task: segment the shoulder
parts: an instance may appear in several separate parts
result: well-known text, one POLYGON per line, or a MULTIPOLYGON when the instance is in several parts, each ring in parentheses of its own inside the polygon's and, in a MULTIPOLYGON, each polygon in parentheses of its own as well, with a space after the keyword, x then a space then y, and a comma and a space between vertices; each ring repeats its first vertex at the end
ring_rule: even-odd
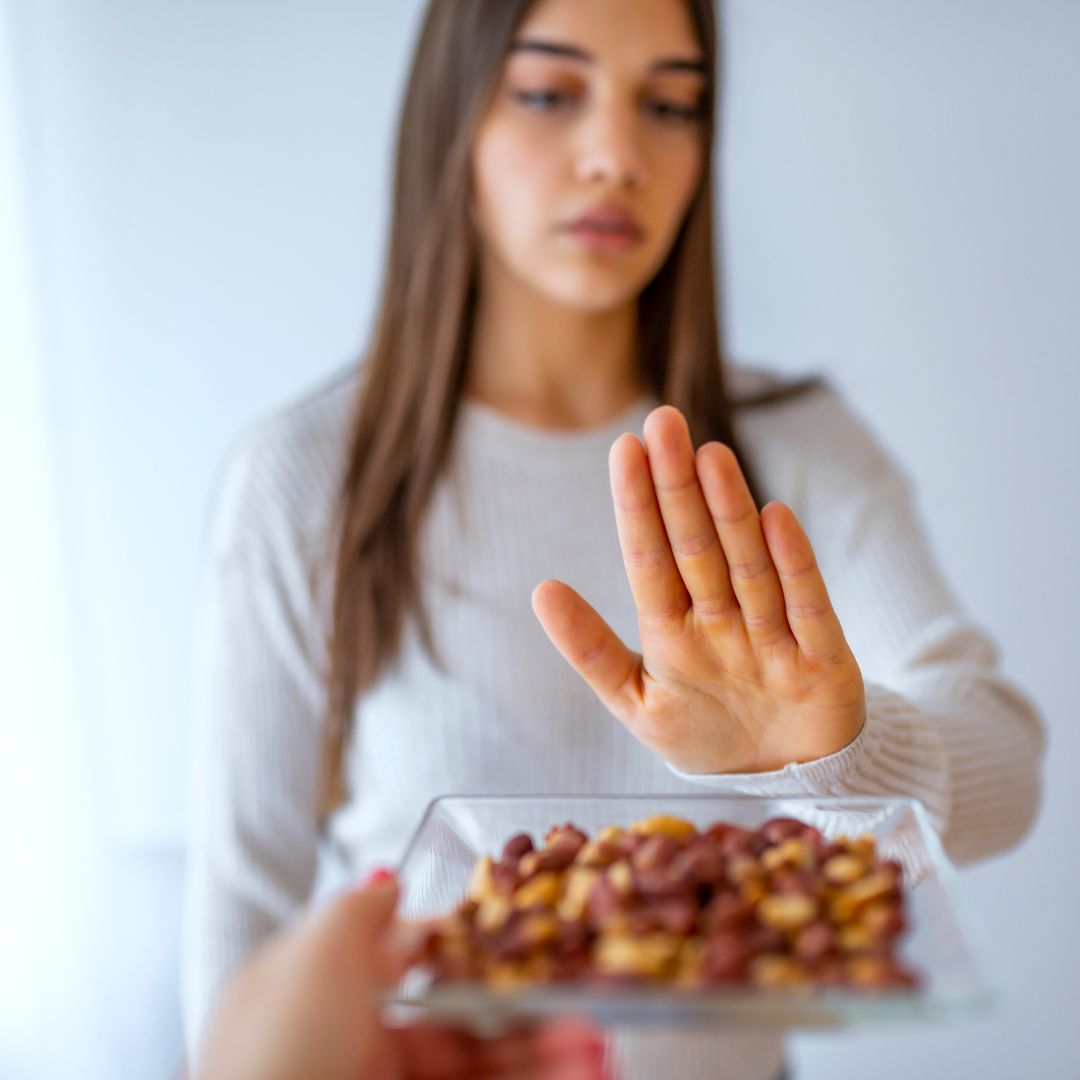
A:
POLYGON ((312 544, 329 528, 345 465, 358 378, 357 368, 351 368, 272 414, 256 421, 241 433, 227 459, 222 480, 214 545, 221 555, 241 547, 248 554, 285 543, 294 546, 312 544))
POLYGON ((853 499, 884 484, 909 485, 909 475, 871 423, 833 382, 825 378, 790 397, 768 400, 776 390, 801 382, 764 367, 737 367, 729 374, 732 400, 745 402, 735 410, 735 427, 745 451, 754 461, 775 497, 791 505, 796 513, 853 499), (755 405, 754 398, 766 397, 766 404, 755 405))

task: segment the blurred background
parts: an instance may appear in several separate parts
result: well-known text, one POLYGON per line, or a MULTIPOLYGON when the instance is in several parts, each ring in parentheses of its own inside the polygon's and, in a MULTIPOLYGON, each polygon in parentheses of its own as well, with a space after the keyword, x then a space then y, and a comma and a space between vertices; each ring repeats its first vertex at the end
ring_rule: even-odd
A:
MULTIPOLYGON (((421 1, 0 0, 0 859, 0 1073, 3 1077, 168 1078, 182 1062, 178 993, 178 933, 185 849, 187 713, 194 598, 222 462, 241 428, 355 358, 365 338, 381 271, 393 126, 421 1)), ((963 884, 989 928, 1007 998, 988 1021, 794 1040, 798 1080, 850 1077, 1080 1077, 1077 818, 1080 739, 1075 713, 1080 512, 1080 2, 1064 0, 727 0, 721 164, 723 286, 731 355, 791 372, 827 372, 917 479, 923 519, 950 583, 1003 647, 1005 667, 1041 704, 1050 732, 1043 810, 1034 834, 1015 852, 963 872, 963 884)))

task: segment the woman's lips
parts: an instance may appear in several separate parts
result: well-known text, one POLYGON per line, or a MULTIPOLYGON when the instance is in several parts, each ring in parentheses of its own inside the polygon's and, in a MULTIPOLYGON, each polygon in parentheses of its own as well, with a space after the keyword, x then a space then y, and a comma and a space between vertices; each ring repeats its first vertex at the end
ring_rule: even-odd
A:
POLYGON ((600 251, 623 252, 637 247, 641 241, 640 235, 624 230, 611 230, 588 225, 572 226, 568 232, 578 243, 591 250, 600 251))
POLYGON ((590 250, 602 252, 621 252, 631 250, 642 242, 643 236, 641 228, 629 212, 616 207, 599 207, 590 211, 566 226, 566 230, 575 241, 590 250))

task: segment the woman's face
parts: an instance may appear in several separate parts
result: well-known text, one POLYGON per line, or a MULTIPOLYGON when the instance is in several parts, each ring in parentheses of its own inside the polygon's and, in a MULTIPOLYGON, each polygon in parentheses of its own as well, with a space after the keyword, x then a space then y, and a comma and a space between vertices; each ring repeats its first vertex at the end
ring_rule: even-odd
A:
POLYGON ((508 274, 553 300, 581 310, 608 311, 636 298, 664 263, 693 196, 703 168, 702 114, 707 92, 701 50, 684 0, 537 0, 520 26, 503 68, 496 94, 477 132, 472 155, 473 213, 488 273, 508 274), (584 215, 614 211, 592 228, 575 225, 584 215), (618 211, 630 217, 629 228, 618 219, 618 211))

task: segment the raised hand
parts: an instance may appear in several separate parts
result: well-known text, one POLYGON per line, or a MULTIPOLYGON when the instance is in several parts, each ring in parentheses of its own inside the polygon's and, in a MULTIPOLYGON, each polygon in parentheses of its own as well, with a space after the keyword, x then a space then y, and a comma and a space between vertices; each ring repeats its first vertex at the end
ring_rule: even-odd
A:
POLYGON ((533 592, 533 609, 553 643, 609 709, 639 740, 677 768, 694 773, 759 772, 813 760, 840 750, 858 735, 865 717, 863 678, 830 602, 809 541, 791 509, 775 500, 758 512, 734 453, 722 443, 707 443, 694 453, 686 421, 677 409, 663 405, 650 414, 644 426, 645 446, 634 434, 623 434, 612 446, 609 463, 620 547, 638 614, 642 654, 632 653, 580 594, 554 579, 539 584, 533 592))

